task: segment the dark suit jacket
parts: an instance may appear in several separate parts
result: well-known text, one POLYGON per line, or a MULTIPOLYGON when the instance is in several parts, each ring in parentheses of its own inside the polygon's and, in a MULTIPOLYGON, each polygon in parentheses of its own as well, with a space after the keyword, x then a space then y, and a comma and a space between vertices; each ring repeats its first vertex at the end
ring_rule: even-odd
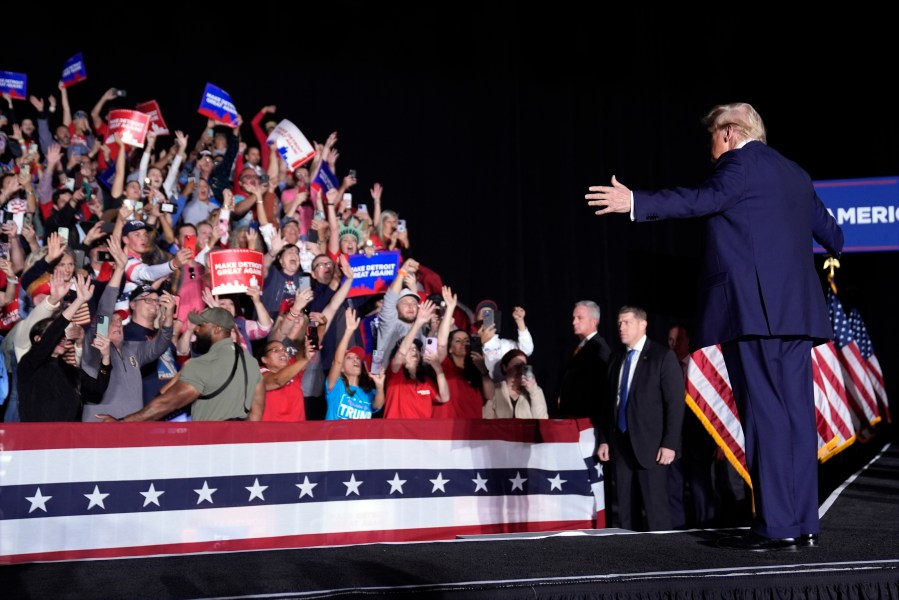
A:
MULTIPOLYGON (((674 353, 666 346, 647 339, 639 358, 628 392, 627 415, 628 434, 637 460, 644 469, 656 464, 656 457, 660 447, 670 448, 680 454, 682 426, 685 408, 685 396, 683 371, 674 353)), ((616 411, 618 380, 626 352, 622 350, 615 353, 610 361, 608 375, 608 399, 599 431, 600 443, 609 443, 613 438, 616 425, 616 411)))
POLYGON ((812 238, 837 257, 843 246, 843 233, 817 195, 808 174, 795 163, 761 142, 753 141, 740 148, 724 153, 717 162, 713 175, 698 188, 681 188, 651 192, 634 191, 634 215, 636 222, 678 218, 706 217, 705 246, 700 276, 698 304, 700 311, 697 330, 690 336, 694 349, 735 340, 745 336, 805 336, 820 343, 832 338, 832 329, 819 276, 815 269, 812 238))
POLYGON ((604 405, 608 387, 606 377, 611 350, 605 340, 598 333, 586 342, 579 352, 570 358, 562 374, 558 416, 564 418, 590 418, 594 425, 598 425, 598 418, 604 405))

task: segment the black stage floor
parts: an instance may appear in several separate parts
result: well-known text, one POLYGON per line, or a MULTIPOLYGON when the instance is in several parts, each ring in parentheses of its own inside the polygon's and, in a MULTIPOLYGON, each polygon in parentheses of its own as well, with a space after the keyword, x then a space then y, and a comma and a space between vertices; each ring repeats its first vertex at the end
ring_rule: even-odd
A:
POLYGON ((845 599, 860 598, 899 599, 899 444, 895 443, 870 444, 857 452, 853 471, 839 474, 840 464, 829 467, 830 477, 842 477, 822 498, 822 546, 795 552, 757 553, 717 549, 714 540, 741 530, 697 530, 660 533, 634 533, 615 529, 471 538, 445 542, 380 544, 287 550, 18 565, 0 567, 0 594, 4 598, 358 598, 399 597, 473 599, 514 598, 646 598, 672 599, 709 598, 845 599))

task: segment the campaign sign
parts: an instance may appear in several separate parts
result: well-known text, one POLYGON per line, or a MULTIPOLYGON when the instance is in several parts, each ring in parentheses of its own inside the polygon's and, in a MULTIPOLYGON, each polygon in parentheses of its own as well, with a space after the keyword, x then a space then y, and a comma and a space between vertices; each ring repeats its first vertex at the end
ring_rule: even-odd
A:
MULTIPOLYGON (((818 181, 814 182, 814 187, 830 213, 835 217, 844 234, 844 243, 843 252, 875 252, 899 250, 899 177, 889 177, 818 181)), ((813 246, 816 253, 824 253, 824 249, 815 243, 813 246)))
POLYGON ((215 295, 237 293, 245 293, 248 287, 261 288, 263 280, 263 253, 257 250, 243 249, 223 249, 209 252, 207 256, 207 262, 211 277, 211 292, 215 295))
POLYGON ((67 88, 87 79, 86 71, 81 53, 80 52, 66 60, 62 74, 62 80, 63 86, 67 88))
POLYGON ((135 110, 119 109, 110 111, 108 118, 108 130, 113 134, 117 133, 125 144, 142 148, 144 144, 149 127, 149 115, 135 110))
POLYGON ((27 75, 23 73, 19 73, 7 71, 0 71, 0 93, 9 93, 12 99, 27 99, 27 75))
POLYGON ((237 127, 237 112, 229 94, 220 88, 210 83, 207 83, 198 110, 200 114, 216 121, 233 127, 237 127))
POLYGON ((167 126, 162 117, 158 103, 154 100, 150 100, 136 105, 135 109, 140 112, 147 114, 149 117, 149 130, 158 136, 169 135, 170 131, 167 126))
POLYGON ((339 187, 338 180, 331 170, 328 164, 323 162, 318 173, 311 184, 311 187, 318 192, 326 192, 339 187))
POLYGON ((378 252, 369 257, 364 254, 355 254, 348 257, 350 266, 353 271, 354 279, 347 297, 355 297, 385 292, 395 277, 400 263, 400 254, 398 250, 378 252))
POLYGON ((267 139, 267 145, 275 147, 282 158, 292 171, 298 168, 313 158, 315 153, 314 148, 295 124, 285 118, 272 130, 267 139))

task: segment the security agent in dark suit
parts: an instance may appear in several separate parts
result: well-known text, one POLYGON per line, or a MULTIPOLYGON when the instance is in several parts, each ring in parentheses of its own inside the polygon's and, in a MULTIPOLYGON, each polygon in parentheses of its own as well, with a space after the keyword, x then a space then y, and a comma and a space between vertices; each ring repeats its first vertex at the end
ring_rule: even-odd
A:
POLYGON ((646 337, 647 317, 645 310, 632 306, 624 306, 619 310, 618 319, 619 336, 626 349, 612 356, 608 374, 610 393, 599 431, 598 458, 605 463, 612 458, 617 491, 619 523, 623 529, 644 530, 640 510, 645 513, 646 530, 663 531, 672 529, 667 490, 668 469, 680 450, 685 403, 683 372, 675 355, 666 345, 655 343, 646 337))
POLYGON ((557 416, 561 418, 590 418, 593 425, 598 425, 598 418, 607 393, 607 384, 606 377, 608 361, 611 351, 605 340, 598 334, 597 329, 600 319, 600 307, 593 301, 578 301, 573 309, 572 324, 573 330, 579 341, 563 371, 559 395, 557 401, 557 416))
POLYGON ((711 136, 711 153, 715 166, 713 174, 697 188, 633 192, 613 177, 611 186, 591 186, 585 197, 599 216, 612 212, 629 213, 635 222, 675 218, 703 218, 705 223, 705 255, 700 276, 699 317, 692 350, 720 343, 743 428, 747 464, 753 484, 756 512, 749 534, 719 540, 721 547, 758 551, 818 545, 820 526, 817 503, 817 439, 810 349, 834 337, 819 277, 815 269, 812 239, 837 257, 843 248, 843 232, 816 193, 811 177, 798 165, 767 145, 765 127, 759 114, 747 102, 715 106, 703 120, 711 136))

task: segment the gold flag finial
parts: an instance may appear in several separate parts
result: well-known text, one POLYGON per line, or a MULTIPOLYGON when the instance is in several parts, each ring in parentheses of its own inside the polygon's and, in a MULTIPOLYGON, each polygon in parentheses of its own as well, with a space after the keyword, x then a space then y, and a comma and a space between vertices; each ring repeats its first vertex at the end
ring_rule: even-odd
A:
POLYGON ((833 257, 829 257, 824 261, 823 269, 827 270, 829 269, 828 277, 828 281, 834 293, 837 293, 837 288, 835 282, 835 269, 840 268, 840 263, 838 259, 833 257))

